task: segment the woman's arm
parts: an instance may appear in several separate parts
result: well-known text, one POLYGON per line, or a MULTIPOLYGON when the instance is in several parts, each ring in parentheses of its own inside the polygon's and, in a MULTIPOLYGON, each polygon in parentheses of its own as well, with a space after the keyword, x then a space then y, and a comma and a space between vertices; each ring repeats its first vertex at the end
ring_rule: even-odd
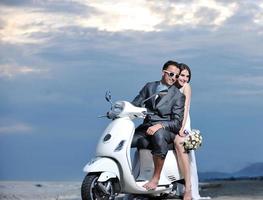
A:
POLYGON ((179 132, 179 135, 183 137, 184 135, 185 137, 184 129, 185 131, 185 126, 189 111, 190 107, 191 97, 191 88, 190 84, 186 83, 184 86, 183 93, 185 96, 184 114, 182 125, 182 127, 179 132))

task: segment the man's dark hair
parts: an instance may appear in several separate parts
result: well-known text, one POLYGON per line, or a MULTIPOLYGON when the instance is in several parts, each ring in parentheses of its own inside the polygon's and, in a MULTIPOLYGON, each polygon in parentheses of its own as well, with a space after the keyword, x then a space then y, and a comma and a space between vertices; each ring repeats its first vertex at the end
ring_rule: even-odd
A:
POLYGON ((166 62, 163 66, 163 70, 165 70, 171 65, 175 66, 180 69, 179 66, 179 64, 175 61, 170 60, 166 62))

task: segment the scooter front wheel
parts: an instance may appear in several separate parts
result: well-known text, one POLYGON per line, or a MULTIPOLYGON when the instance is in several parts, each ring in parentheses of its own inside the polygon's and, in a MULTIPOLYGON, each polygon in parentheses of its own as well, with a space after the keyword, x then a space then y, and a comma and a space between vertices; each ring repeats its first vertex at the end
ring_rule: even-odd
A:
POLYGON ((82 183, 81 190, 81 194, 82 200, 114 200, 115 198, 115 194, 113 185, 111 181, 110 180, 103 182, 98 182, 98 177, 99 179, 100 174, 87 174, 82 183))

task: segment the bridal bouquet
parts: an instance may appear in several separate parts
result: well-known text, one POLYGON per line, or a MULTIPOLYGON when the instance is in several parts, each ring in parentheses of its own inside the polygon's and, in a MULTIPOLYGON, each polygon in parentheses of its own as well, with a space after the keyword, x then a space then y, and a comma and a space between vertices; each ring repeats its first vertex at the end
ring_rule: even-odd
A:
POLYGON ((202 142, 202 138, 201 134, 199 130, 193 129, 194 130, 190 131, 188 135, 187 135, 183 145, 186 151, 189 152, 191 150, 195 150, 199 148, 201 146, 202 142))

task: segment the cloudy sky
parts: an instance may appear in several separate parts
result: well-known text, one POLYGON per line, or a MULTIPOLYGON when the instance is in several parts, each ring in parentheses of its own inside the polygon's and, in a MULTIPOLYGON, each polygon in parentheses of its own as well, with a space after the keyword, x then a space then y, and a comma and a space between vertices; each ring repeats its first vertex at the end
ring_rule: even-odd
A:
POLYGON ((191 110, 192 128, 199 128, 205 137, 203 147, 196 152, 199 171, 211 171, 234 172, 252 163, 263 162, 262 135, 263 103, 263 0, 181 0, 175 1, 133 0, 1 0, 0 5, 0 122, 0 180, 80 180, 84 175, 81 168, 94 156, 96 145, 101 133, 109 121, 96 117, 106 112, 109 106, 104 99, 105 90, 111 90, 114 100, 131 100, 147 81, 159 80, 163 63, 170 59, 188 64, 192 70, 192 78, 191 82, 193 91, 191 110))

